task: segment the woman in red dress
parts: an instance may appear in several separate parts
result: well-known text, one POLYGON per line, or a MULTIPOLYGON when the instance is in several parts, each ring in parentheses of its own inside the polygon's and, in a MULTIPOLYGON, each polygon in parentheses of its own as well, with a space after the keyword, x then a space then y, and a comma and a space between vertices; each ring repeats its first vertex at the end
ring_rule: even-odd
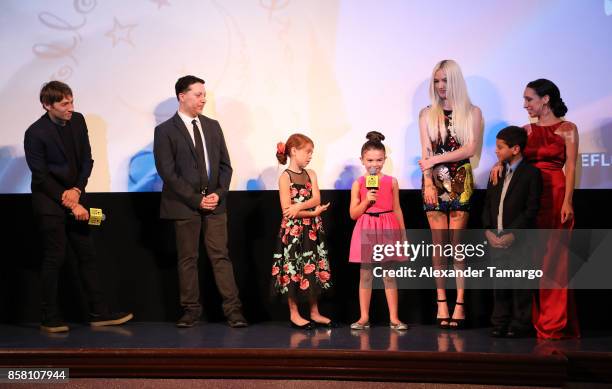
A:
MULTIPOLYGON (((524 107, 531 118, 538 119, 534 123, 525 125, 528 135, 528 142, 523 154, 527 161, 540 169, 543 182, 543 189, 537 221, 538 229, 561 230, 559 235, 566 235, 574 226, 574 213, 572 203, 575 181, 576 164, 579 140, 577 128, 574 123, 564 120, 567 108, 561 98, 559 88, 552 82, 545 79, 538 79, 527 84, 524 94, 524 107)), ((554 289, 539 289, 533 309, 533 323, 539 339, 549 339, 578 338, 580 334, 573 290, 567 289, 569 260, 567 246, 554 239, 556 235, 552 234, 544 249, 542 260, 542 269, 547 278, 555 281, 561 286, 554 289)))

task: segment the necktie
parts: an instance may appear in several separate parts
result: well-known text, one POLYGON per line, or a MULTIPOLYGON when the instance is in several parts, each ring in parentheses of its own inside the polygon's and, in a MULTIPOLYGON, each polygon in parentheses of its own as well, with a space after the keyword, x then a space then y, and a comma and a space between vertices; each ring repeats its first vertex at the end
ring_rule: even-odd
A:
POLYGON ((195 143, 195 147, 196 153, 198 160, 198 165, 200 173, 200 188, 204 193, 208 184, 208 180, 206 163, 204 154, 204 150, 203 141, 199 129, 197 125, 197 121, 194 119, 192 122, 193 128, 193 132, 195 143))

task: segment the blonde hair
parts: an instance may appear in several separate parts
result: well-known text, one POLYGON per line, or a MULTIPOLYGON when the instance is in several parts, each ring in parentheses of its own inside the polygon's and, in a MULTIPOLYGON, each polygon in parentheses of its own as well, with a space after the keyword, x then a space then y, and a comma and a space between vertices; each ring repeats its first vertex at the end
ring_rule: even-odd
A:
POLYGON ((430 81, 429 90, 431 105, 427 117, 427 125, 429 140, 436 143, 439 139, 444 144, 447 134, 443 109, 444 102, 436 92, 434 82, 435 74, 440 70, 444 70, 447 81, 446 97, 451 106, 453 126, 458 142, 462 145, 469 143, 473 138, 472 124, 473 120, 471 112, 473 107, 467 91, 467 87, 459 65, 454 60, 443 60, 438 63, 434 67, 430 81))

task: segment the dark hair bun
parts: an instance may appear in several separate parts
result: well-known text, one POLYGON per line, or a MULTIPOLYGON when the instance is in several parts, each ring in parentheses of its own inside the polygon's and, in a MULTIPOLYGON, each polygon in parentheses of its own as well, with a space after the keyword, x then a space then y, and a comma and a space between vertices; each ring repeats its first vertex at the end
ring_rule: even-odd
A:
POLYGON ((384 139, 385 141, 385 136, 381 133, 377 131, 371 131, 367 133, 366 137, 369 141, 376 142, 382 142, 384 139))
POLYGON ((559 98, 559 100, 555 102, 556 104, 550 106, 553 112, 553 114, 557 117, 563 117, 568 112, 568 108, 567 107, 561 98, 559 98))

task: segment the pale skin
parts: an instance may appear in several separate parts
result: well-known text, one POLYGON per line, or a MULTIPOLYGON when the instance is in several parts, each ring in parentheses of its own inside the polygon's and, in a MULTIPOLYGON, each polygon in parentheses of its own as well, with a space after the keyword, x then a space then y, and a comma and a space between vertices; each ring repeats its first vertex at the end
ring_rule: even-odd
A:
MULTIPOLYGON (((73 96, 64 96, 61 101, 50 104, 43 104, 43 106, 47 111, 52 121, 63 126, 69 120, 70 120, 74 111, 74 101, 73 96)), ((81 221, 85 221, 89 220, 89 212, 79 203, 81 193, 80 189, 74 187, 64 191, 61 197, 62 205, 67 208, 70 209, 76 220, 81 221)))
MULTIPOLYGON (((471 108, 472 122, 472 140, 454 151, 434 156, 427 129, 427 115, 429 111, 429 107, 422 109, 419 116, 419 131, 422 149, 422 157, 418 162, 424 176, 424 202, 429 205, 438 205, 437 191, 434 185, 431 172, 434 166, 441 163, 454 162, 473 157, 477 151, 480 139, 482 139, 482 112, 476 105, 471 108)), ((451 211, 448 218, 445 213, 437 211, 428 211, 427 216, 431 231, 461 230, 466 228, 469 216, 469 212, 459 211, 451 211)), ((452 102, 447 99, 447 91, 448 85, 445 71, 441 69, 434 74, 434 89, 436 94, 443 102, 443 109, 452 111, 452 102)), ((447 302, 438 302, 437 318, 445 318, 450 317, 447 302)), ((446 291, 442 286, 444 281, 436 279, 437 300, 446 300, 446 291)), ((457 279, 457 302, 464 302, 465 289, 461 287, 463 280, 457 279)), ((463 305, 456 305, 452 317, 456 319, 464 319, 465 315, 463 305)), ((443 237, 433 233, 433 243, 443 243, 443 237)), ((450 323, 444 321, 440 324, 446 325, 450 323)), ((440 262, 440 257, 433 260, 440 262)))
MULTIPOLYGON (((369 310, 372 292, 371 284, 372 278, 372 273, 371 268, 362 266, 360 273, 360 286, 359 291, 360 313, 359 324, 364 325, 369 322, 369 310)), ((351 199, 349 211, 351 219, 356 220, 368 210, 376 200, 378 194, 376 189, 369 190, 365 199, 360 200, 360 186, 357 180, 352 184, 351 193, 351 199)), ((384 278, 385 291, 389 312, 390 324, 397 324, 401 322, 398 316, 398 293, 394 278, 384 278)), ((383 166, 386 159, 384 150, 371 149, 364 151, 361 161, 365 168, 367 174, 373 167, 380 178, 384 175, 381 172, 383 166)), ((393 196, 393 211, 398 221, 402 234, 405 234, 405 228, 403 214, 400 206, 399 195, 399 186, 397 180, 393 178, 392 186, 393 196)))
MULTIPOLYGON (((566 161, 564 166, 565 178, 566 183, 565 188, 564 199, 560 215, 560 220, 562 224, 572 220, 574 216, 573 203, 573 196, 575 183, 576 167, 579 143, 579 137, 577 127, 572 122, 563 122, 554 133, 564 139, 566 154, 566 161)), ((537 118, 537 124, 541 126, 551 126, 564 121, 555 116, 549 106, 550 97, 547 95, 541 97, 531 88, 527 87, 524 92, 524 107, 530 116, 537 118)), ((496 185, 503 171, 502 166, 498 163, 493 168, 490 175, 491 182, 496 185)), ((529 124, 524 126, 529 136, 531 132, 531 127, 529 124)))
MULTIPOLYGON (((313 170, 307 169, 307 173, 310 177, 312 198, 302 203, 291 203, 291 182, 288 172, 283 172, 279 178, 279 193, 281 209, 283 210, 283 216, 290 218, 308 218, 318 216, 329 208, 330 203, 323 205, 320 204, 320 192, 316 174, 313 170)), ((300 173, 304 170, 311 160, 314 149, 313 144, 306 144, 301 148, 292 147, 289 151, 290 162, 288 169, 296 173, 300 173)), ((294 298, 288 296, 288 303, 291 322, 299 326, 303 326, 310 321, 301 316, 297 302, 294 298)), ((318 302, 315 298, 310 300, 310 317, 312 321, 322 324, 329 324, 331 320, 320 314, 318 307, 318 302)))

